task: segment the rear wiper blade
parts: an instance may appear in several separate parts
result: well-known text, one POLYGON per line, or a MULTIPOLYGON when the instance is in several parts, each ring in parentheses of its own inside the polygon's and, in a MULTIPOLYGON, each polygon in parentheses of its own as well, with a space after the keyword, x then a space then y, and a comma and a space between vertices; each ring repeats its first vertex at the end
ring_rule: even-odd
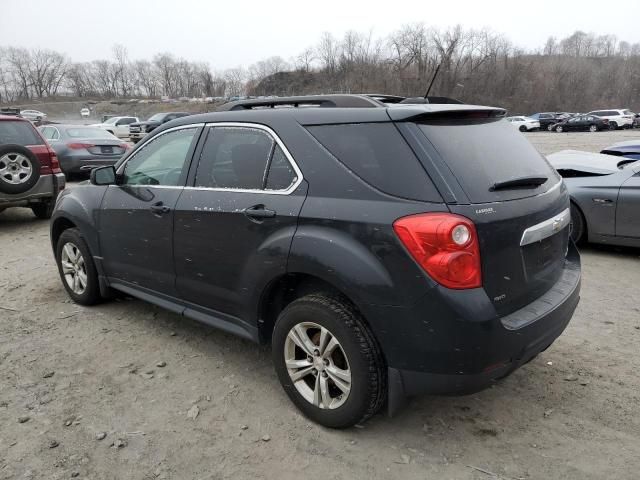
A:
POLYGON ((520 177, 494 183, 493 187, 490 187, 490 191, 494 191, 507 189, 521 187, 537 187, 543 184, 548 181, 548 177, 544 176, 528 176, 524 177, 520 177))

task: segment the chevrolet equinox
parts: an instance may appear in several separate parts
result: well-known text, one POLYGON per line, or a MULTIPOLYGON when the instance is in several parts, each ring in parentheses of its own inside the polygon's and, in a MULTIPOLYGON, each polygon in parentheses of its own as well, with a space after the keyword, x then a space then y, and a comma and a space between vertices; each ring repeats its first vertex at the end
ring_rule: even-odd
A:
POLYGON ((327 427, 344 428, 366 420, 385 404, 392 414, 410 397, 421 394, 460 394, 478 391, 493 384, 544 351, 564 331, 578 303, 581 273, 579 256, 570 238, 570 198, 562 179, 530 143, 505 120, 503 109, 459 104, 387 104, 363 95, 331 95, 240 101, 223 106, 222 111, 176 119, 157 128, 114 166, 93 169, 90 180, 60 194, 51 222, 51 239, 62 282, 72 300, 83 305, 93 305, 117 290, 258 343, 271 343, 275 369, 287 395, 306 416, 327 427))

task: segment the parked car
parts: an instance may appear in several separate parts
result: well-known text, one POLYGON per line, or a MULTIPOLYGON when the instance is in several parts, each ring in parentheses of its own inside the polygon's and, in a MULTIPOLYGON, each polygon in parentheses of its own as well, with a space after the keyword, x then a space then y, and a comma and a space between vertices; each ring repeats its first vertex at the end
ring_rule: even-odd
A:
POLYGON ((561 112, 543 112, 541 113, 536 113, 529 116, 529 118, 539 121, 541 130, 545 130, 552 131, 553 127, 559 122, 569 117, 571 115, 561 112))
POLYGON ((81 117, 85 118, 89 117, 91 113, 89 108, 82 108, 80 111, 80 113, 81 117))
POLYGON ((640 247, 640 163, 635 159, 578 151, 566 150, 552 154, 547 157, 552 166, 563 176, 571 197, 572 237, 575 242, 585 241, 597 243, 640 247))
POLYGON ((131 124, 139 122, 138 117, 126 116, 116 116, 107 119, 104 123, 94 124, 90 126, 103 129, 120 138, 128 138, 130 134, 129 128, 131 124))
POLYGON ((609 110, 598 110, 589 112, 587 115, 594 115, 604 119, 608 120, 610 129, 614 130, 621 128, 632 128, 635 120, 635 114, 627 109, 613 109, 609 110))
POLYGON ((623 141, 607 147, 599 153, 603 154, 618 156, 625 157, 640 160, 640 140, 632 140, 628 141, 623 141))
POLYGON ((559 133, 571 131, 586 131, 595 132, 605 130, 609 130, 609 120, 601 118, 594 115, 582 115, 580 116, 575 116, 561 121, 553 126, 553 130, 559 133))
POLYGON ((221 107, 223 111, 180 118, 155 130, 115 166, 92 170, 90 183, 80 184, 61 196, 51 223, 51 239, 62 282, 73 301, 88 306, 108 296, 111 288, 132 295, 256 342, 271 343, 277 375, 290 399, 309 417, 327 427, 347 427, 367 419, 386 403, 390 413, 398 410, 406 397, 424 393, 469 393, 492 385, 545 350, 566 327, 580 298, 580 258, 569 236, 569 197, 558 174, 520 133, 505 122, 503 109, 456 104, 387 106, 364 95, 328 95, 234 102, 221 107), (329 108, 283 108, 318 104, 329 108))
POLYGON ((44 219, 50 218, 58 193, 65 188, 65 176, 60 170, 56 155, 32 124, 27 120, 14 116, 8 116, 0 115, 0 212, 10 207, 24 207, 31 208, 36 217, 44 219))
POLYGON ((25 109, 27 110, 21 110, 20 113, 22 117, 28 120, 36 122, 37 121, 41 121, 46 119, 48 115, 44 113, 36 110, 25 109))
POLYGON ((40 131, 56 153, 62 170, 68 178, 74 176, 83 174, 88 176, 90 171, 99 166, 114 165, 131 147, 107 131, 96 127, 57 124, 39 127, 40 131))
POLYGON ((505 118, 509 122, 520 131, 523 132, 532 131, 540 129, 540 121, 523 116, 513 116, 505 118))
POLYGON ((174 119, 190 115, 192 113, 184 112, 164 112, 155 114, 148 119, 147 121, 134 123, 130 124, 130 140, 135 143, 139 142, 144 136, 152 131, 159 126, 174 119))

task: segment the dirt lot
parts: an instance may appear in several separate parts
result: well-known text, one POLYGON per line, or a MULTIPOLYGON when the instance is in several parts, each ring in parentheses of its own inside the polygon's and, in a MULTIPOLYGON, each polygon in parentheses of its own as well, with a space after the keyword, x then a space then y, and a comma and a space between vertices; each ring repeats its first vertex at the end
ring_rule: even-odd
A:
MULTIPOLYGON (((594 247, 583 249, 584 278, 581 303, 568 329, 551 348, 493 389, 467 397, 426 397, 415 399, 401 415, 391 420, 380 414, 362 427, 344 431, 328 431, 309 422, 294 409, 279 386, 271 364, 269 351, 136 300, 113 301, 90 309, 71 304, 57 276, 48 241, 48 222, 36 221, 28 210, 12 209, 0 215, 0 479, 243 479, 247 478, 408 479, 637 479, 640 463, 640 250, 594 247)), ((640 135, 634 131, 590 134, 532 134, 528 137, 545 153, 565 148, 599 149, 617 140, 640 135)))

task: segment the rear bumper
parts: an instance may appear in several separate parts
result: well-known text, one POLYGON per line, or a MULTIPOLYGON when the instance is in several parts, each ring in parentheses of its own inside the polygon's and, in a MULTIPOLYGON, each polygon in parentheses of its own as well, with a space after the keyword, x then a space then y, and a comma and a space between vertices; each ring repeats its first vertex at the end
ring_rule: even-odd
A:
POLYGON ((528 362, 551 345, 567 326, 579 302, 581 275, 579 254, 571 243, 561 278, 553 287, 534 302, 506 316, 498 317, 491 302, 482 289, 463 291, 449 291, 439 299, 448 305, 437 307, 428 298, 406 311, 396 310, 392 329, 387 324, 386 335, 380 335, 379 325, 371 324, 387 358, 389 386, 389 412, 392 413, 403 405, 407 397, 423 394, 466 394, 485 389, 528 362))
POLYGON ((122 155, 117 156, 86 157, 76 158, 61 158, 59 159, 62 170, 66 173, 89 173, 92 169, 103 166, 111 166, 118 162, 122 155))
POLYGON ((0 207, 4 208, 16 206, 24 206, 32 203, 36 203, 51 198, 56 198, 59 192, 65 188, 65 177, 63 173, 42 175, 33 187, 27 191, 19 194, 8 194, 0 192, 0 207))

